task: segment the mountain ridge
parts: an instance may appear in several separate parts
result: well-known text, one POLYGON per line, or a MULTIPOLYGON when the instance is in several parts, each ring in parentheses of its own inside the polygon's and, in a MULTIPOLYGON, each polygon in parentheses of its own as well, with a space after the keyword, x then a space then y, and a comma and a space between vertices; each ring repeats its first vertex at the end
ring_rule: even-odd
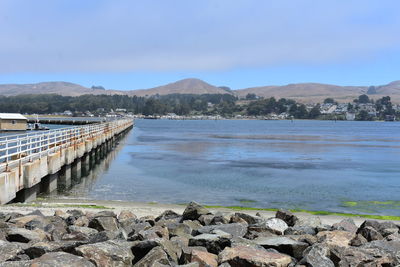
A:
POLYGON ((91 94, 98 95, 102 94, 113 95, 113 94, 134 96, 147 96, 173 94, 231 94, 242 98, 249 94, 254 94, 261 97, 289 98, 304 103, 314 103, 321 102, 326 98, 331 97, 340 102, 350 102, 355 98, 362 94, 368 94, 371 98, 376 99, 387 95, 391 96, 393 102, 400 103, 400 80, 394 81, 384 85, 374 86, 343 86, 330 84, 316 83, 293 83, 285 85, 271 85, 232 90, 225 86, 214 86, 202 80, 194 78, 187 78, 163 85, 147 89, 131 90, 119 90, 90 88, 74 83, 59 81, 28 84, 0 84, 0 95, 11 96, 22 94, 58 94, 66 96, 77 96, 85 94, 91 94))

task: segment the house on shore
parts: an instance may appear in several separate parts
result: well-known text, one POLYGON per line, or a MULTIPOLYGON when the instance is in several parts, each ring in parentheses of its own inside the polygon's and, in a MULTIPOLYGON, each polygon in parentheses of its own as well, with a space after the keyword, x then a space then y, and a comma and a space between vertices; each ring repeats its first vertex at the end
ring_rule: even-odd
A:
POLYGON ((24 116, 20 114, 16 113, 0 113, 0 131, 23 131, 27 130, 28 125, 27 124, 28 119, 24 116))

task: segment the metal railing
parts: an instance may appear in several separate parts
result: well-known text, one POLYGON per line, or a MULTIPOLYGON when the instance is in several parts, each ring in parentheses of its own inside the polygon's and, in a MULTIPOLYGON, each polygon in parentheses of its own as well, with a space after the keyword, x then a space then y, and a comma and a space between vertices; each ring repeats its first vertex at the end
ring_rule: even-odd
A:
POLYGON ((132 119, 122 119, 113 121, 82 126, 69 127, 32 133, 3 136, 0 137, 0 165, 8 164, 11 161, 22 159, 29 161, 36 155, 41 155, 45 152, 49 153, 57 151, 63 147, 79 144, 89 139, 109 132, 113 130, 122 128, 126 126, 126 128, 133 124, 132 119))

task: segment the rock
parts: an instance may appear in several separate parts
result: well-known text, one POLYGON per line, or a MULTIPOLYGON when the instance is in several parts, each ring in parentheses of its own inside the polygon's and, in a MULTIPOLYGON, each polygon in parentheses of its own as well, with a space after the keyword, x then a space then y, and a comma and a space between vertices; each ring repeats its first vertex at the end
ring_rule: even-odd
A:
POLYGON ((76 217, 77 218, 85 215, 83 211, 74 209, 75 210, 67 210, 67 213, 71 215, 70 216, 76 217))
POLYGON ((157 222, 161 220, 166 220, 177 219, 181 219, 182 217, 182 216, 171 210, 167 210, 165 211, 157 217, 155 219, 156 223, 157 222))
POLYGON ((157 241, 151 240, 146 240, 144 241, 137 241, 132 244, 131 250, 134 256, 133 264, 134 264, 139 261, 148 253, 154 248, 160 245, 159 244, 157 241))
POLYGON ((233 266, 266 266, 285 267, 289 266, 292 261, 291 257, 283 254, 273 252, 269 252, 264 249, 257 248, 245 246, 238 246, 233 248, 227 247, 218 255, 218 261, 220 264, 227 263, 233 266))
POLYGON ((66 267, 78 266, 83 267, 95 267, 95 265, 82 257, 63 252, 49 252, 51 253, 47 253, 42 256, 38 258, 33 260, 31 264, 32 267, 51 267, 49 266, 66 267))
POLYGON ((393 262, 396 266, 400 264, 400 241, 392 241, 379 240, 375 241, 372 241, 361 246, 362 249, 377 249, 385 252, 391 255, 393 262))
POLYGON ((151 228, 152 226, 147 222, 140 222, 136 223, 135 220, 136 219, 127 219, 127 220, 120 222, 120 224, 121 228, 125 230, 128 234, 128 237, 138 233, 143 230, 146 230, 151 228))
POLYGON ((208 214, 210 214, 209 210, 207 209, 195 202, 190 202, 188 206, 185 209, 183 213, 182 218, 184 220, 197 220, 200 216, 208 214))
POLYGON ((137 216, 135 214, 128 210, 122 210, 118 216, 118 220, 121 221, 129 219, 137 219, 137 216))
POLYGON ((46 239, 46 236, 39 232, 35 230, 29 230, 21 228, 8 228, 6 232, 7 236, 7 240, 11 242, 16 242, 27 243, 31 241, 42 241, 46 239))
POLYGON ((115 231, 111 232, 102 231, 95 234, 91 235, 88 243, 94 243, 103 242, 109 240, 115 239, 119 234, 120 233, 119 231, 115 231))
POLYGON ((62 250, 67 248, 69 246, 65 246, 65 244, 57 242, 50 242, 46 241, 42 242, 42 241, 30 245, 29 247, 24 250, 25 255, 26 254, 32 259, 40 257, 46 253, 53 252, 57 252, 62 251, 62 250))
POLYGON ((171 237, 176 236, 180 236, 190 238, 192 233, 192 227, 191 229, 188 225, 181 223, 175 223, 171 224, 168 224, 167 227, 169 232, 169 236, 171 237))
POLYGON ((211 233, 215 230, 220 230, 227 233, 231 234, 234 237, 243 237, 247 232, 247 226, 243 224, 237 223, 233 223, 231 224, 226 224, 214 225, 204 226, 196 231, 197 233, 202 234, 207 234, 211 233))
POLYGON ((331 261, 329 257, 330 253, 329 248, 321 245, 317 244, 313 246, 308 248, 304 251, 304 258, 299 263, 304 264, 309 267, 335 267, 334 263, 331 261))
POLYGON ((218 265, 218 256, 214 254, 207 252, 199 250, 193 249, 191 253, 191 262, 198 262, 200 267, 217 267, 218 265))
POLYGON ((338 257, 338 261, 337 266, 394 266, 396 265, 392 265, 394 259, 390 255, 382 250, 376 249, 365 249, 352 247, 348 247, 343 249, 337 257, 338 257))
POLYGON ((317 233, 316 229, 310 226, 300 226, 296 225, 292 227, 289 227, 284 231, 284 235, 306 235, 304 234, 312 235, 316 235, 317 233))
POLYGON ((320 218, 316 216, 308 216, 310 217, 299 218, 295 225, 296 226, 308 226, 314 228, 316 228, 322 226, 322 224, 320 218))
POLYGON ((183 223, 184 224, 188 226, 193 230, 197 230, 203 227, 203 225, 202 225, 197 221, 188 220, 184 220, 183 223))
POLYGON ((170 239, 171 245, 172 246, 173 246, 175 251, 176 251, 177 258, 180 259, 182 256, 182 250, 186 247, 188 247, 189 243, 189 239, 185 237, 184 237, 175 236, 170 239))
POLYGON ((272 218, 267 220, 266 220, 265 224, 266 228, 279 235, 283 235, 285 230, 289 227, 288 226, 284 220, 277 218, 272 218))
POLYGON ((361 227, 357 230, 357 234, 361 234, 368 242, 376 240, 382 240, 383 238, 383 236, 374 228, 370 226, 365 226, 363 227, 361 229, 361 227))
POLYGON ((207 248, 207 252, 208 251, 212 253, 217 254, 221 251, 226 247, 231 245, 231 243, 230 239, 223 237, 220 236, 216 234, 203 234, 196 236, 189 239, 189 246, 201 246, 207 248))
POLYGON ((118 242, 114 241, 108 241, 104 242, 99 243, 80 246, 75 249, 77 254, 84 257, 92 262, 95 262, 97 267, 118 266, 131 266, 134 257, 129 247, 118 242))
POLYGON ((192 251, 195 250, 207 252, 207 249, 204 247, 199 246, 195 246, 193 247, 183 247, 182 250, 182 254, 179 260, 180 263, 190 263, 191 261, 191 259, 192 251))
POLYGON ((346 231, 354 233, 356 233, 358 228, 357 227, 354 222, 353 219, 349 218, 346 218, 338 223, 333 224, 332 227, 333 230, 337 230, 346 231))
POLYGON ((17 255, 23 251, 23 250, 20 245, 13 243, 12 243, 5 241, 0 240, 0 262, 11 260, 17 256, 17 255))
POLYGON ((59 217, 63 219, 65 219, 69 217, 69 215, 65 212, 61 210, 55 210, 54 215, 55 216, 59 217))
POLYGON ((139 220, 139 222, 146 222, 150 224, 152 226, 156 225, 155 224, 155 217, 153 216, 144 216, 145 217, 141 217, 139 220))
POLYGON ((73 223, 73 225, 77 226, 82 227, 88 226, 89 222, 89 219, 85 216, 80 216, 82 217, 78 217, 73 223))
POLYGON ((225 213, 217 212, 214 216, 210 223, 210 225, 223 224, 228 224, 230 221, 232 216, 229 214, 225 213))
POLYGON ((310 246, 314 245, 318 241, 316 236, 306 234, 304 235, 287 235, 285 236, 293 239, 297 241, 303 242, 309 244, 310 246))
POLYGON ((233 215, 232 217, 231 215, 230 223, 239 223, 243 224, 248 225, 247 221, 246 221, 240 217, 238 216, 233 215))
POLYGON ((138 234, 129 237, 130 242, 131 241, 140 240, 147 240, 158 239, 162 238, 165 239, 169 239, 169 233, 167 228, 165 227, 155 226, 149 229, 140 231, 138 234))
POLYGON ((144 257, 133 265, 134 267, 156 266, 158 266, 154 264, 160 264, 164 265, 171 266, 170 262, 164 250, 160 247, 155 247, 149 251, 144 257))
POLYGON ((31 265, 32 261, 28 260, 23 260, 19 261, 14 261, 0 262, 0 267, 31 267, 31 265))
POLYGON ((271 248, 283 253, 287 254, 297 259, 301 259, 303 255, 303 251, 309 246, 309 244, 302 242, 283 236, 279 236, 275 237, 266 237, 268 238, 261 237, 254 240, 255 243, 267 249, 271 248))
POLYGON ((68 231, 69 233, 76 232, 84 234, 88 236, 90 236, 98 233, 99 232, 95 229, 87 227, 81 227, 73 225, 72 225, 68 227, 68 231))
POLYGON ((380 222, 373 220, 367 220, 362 223, 357 232, 361 232, 363 228, 367 227, 371 227, 381 234, 384 237, 391 234, 400 232, 399 231, 399 227, 395 224, 392 222, 380 222))
POLYGON ((232 219, 234 217, 238 217, 242 219, 248 223, 246 224, 252 225, 256 224, 260 224, 264 222, 264 221, 261 217, 249 215, 250 214, 240 213, 235 213, 233 217, 232 215, 232 219))
POLYGON ((363 245, 367 243, 368 242, 367 239, 366 239, 360 234, 356 234, 356 236, 350 241, 350 245, 353 246, 358 247, 363 245))
POLYGON ((208 215, 201 215, 198 219, 199 222, 203 225, 210 225, 213 219, 214 219, 214 215, 210 214, 206 214, 208 215))
POLYGON ((323 243, 329 246, 332 246, 347 247, 350 245, 350 241, 355 237, 355 234, 350 232, 344 231, 335 230, 333 231, 326 231, 318 233, 317 236, 318 242, 323 243))
POLYGON ((285 221, 287 225, 291 227, 295 225, 297 223, 298 219, 292 212, 285 210, 280 209, 280 210, 277 211, 275 217, 284 221, 285 221))
POLYGON ((26 216, 22 216, 9 220, 9 223, 15 224, 17 227, 21 228, 25 228, 25 225, 29 222, 36 219, 39 220, 43 218, 42 216, 34 215, 28 215, 26 216))
POLYGON ((89 240, 89 236, 83 233, 79 232, 73 232, 69 233, 65 233, 61 238, 62 241, 77 241, 88 242, 89 240))
POLYGON ((111 216, 106 217, 100 216, 99 216, 90 220, 89 225, 90 228, 93 228, 99 231, 114 231, 118 230, 118 227, 117 222, 115 218, 111 216))

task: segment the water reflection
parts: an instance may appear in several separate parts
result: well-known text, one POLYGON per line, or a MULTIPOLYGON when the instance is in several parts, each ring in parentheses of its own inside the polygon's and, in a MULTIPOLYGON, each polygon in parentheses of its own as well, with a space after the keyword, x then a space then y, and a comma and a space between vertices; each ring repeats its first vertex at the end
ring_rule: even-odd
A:
POLYGON ((126 132, 114 140, 106 143, 89 153, 84 155, 80 160, 76 161, 70 166, 64 166, 62 170, 59 172, 59 176, 57 182, 57 189, 50 192, 43 192, 41 196, 46 197, 65 197, 82 198, 86 197, 96 184, 99 177, 104 173, 108 172, 111 164, 121 150, 127 138, 126 132))

